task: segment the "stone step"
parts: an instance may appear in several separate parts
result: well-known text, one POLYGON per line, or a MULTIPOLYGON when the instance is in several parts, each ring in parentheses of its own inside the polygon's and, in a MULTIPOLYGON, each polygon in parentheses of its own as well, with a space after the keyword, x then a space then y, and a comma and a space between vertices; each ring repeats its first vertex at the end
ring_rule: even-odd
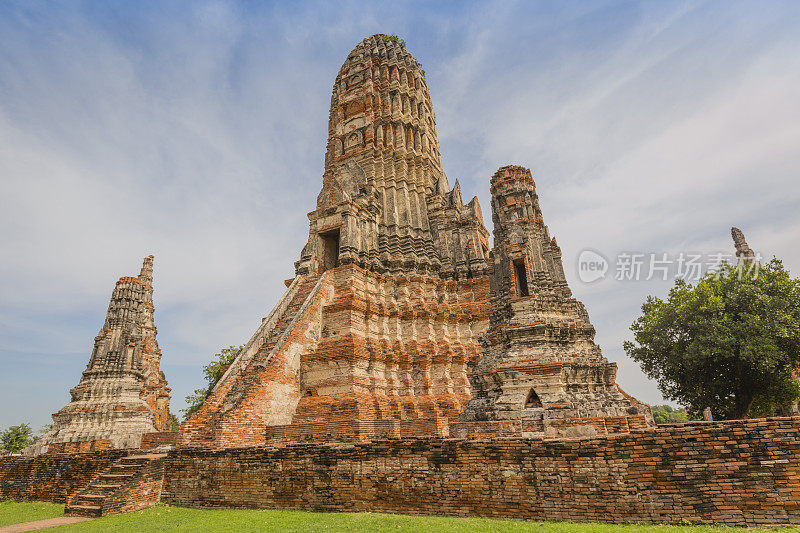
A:
POLYGON ((88 488, 103 490, 114 490, 122 486, 122 484, 91 484, 88 488))
POLYGON ((99 476, 99 477, 103 479, 118 479, 120 480, 132 478, 134 475, 133 473, 119 474, 104 473, 99 476))
POLYGON ((97 517, 101 516, 102 512, 102 507, 99 505, 68 505, 65 509, 65 514, 70 515, 97 517))
POLYGON ((143 460, 150 461, 148 460, 163 458, 168 455, 164 453, 149 453, 146 454, 129 455, 121 459, 122 461, 129 460, 143 460))
POLYGON ((91 494, 80 494, 75 497, 75 499, 87 500, 91 500, 104 499, 106 498, 110 495, 108 494, 89 493, 91 494))
POLYGON ((167 454, 159 453, 145 453, 136 455, 132 455, 121 458, 98 476, 95 480, 72 497, 65 509, 65 514, 81 516, 99 517, 103 515, 103 504, 122 487, 132 484, 138 473, 149 464, 152 460, 165 458, 167 454))
POLYGON ((111 467, 111 470, 122 470, 126 471, 137 470, 141 468, 145 464, 116 464, 111 467))

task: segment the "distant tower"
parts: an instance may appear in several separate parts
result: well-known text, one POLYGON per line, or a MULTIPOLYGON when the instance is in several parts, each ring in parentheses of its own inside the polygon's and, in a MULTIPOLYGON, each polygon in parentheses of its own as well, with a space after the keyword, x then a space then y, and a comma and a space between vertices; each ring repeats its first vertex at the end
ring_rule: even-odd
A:
POLYGON ((112 294, 104 325, 96 338, 89 362, 78 385, 72 389, 70 403, 53 415, 53 428, 34 446, 33 453, 89 451, 106 448, 137 448, 144 433, 170 430, 169 391, 164 374, 160 369, 161 352, 156 341, 156 329, 153 316, 153 255, 144 259, 140 275, 136 277, 123 277, 119 279, 112 294))
POLYGON ((461 417, 464 426, 473 426, 464 436, 483 424, 483 434, 563 435, 589 435, 613 433, 647 425, 650 417, 648 408, 621 391, 615 383, 617 365, 607 361, 593 340, 595 332, 584 306, 572 297, 564 274, 560 249, 544 224, 533 179, 529 170, 518 166, 507 166, 499 169, 491 181, 494 242, 492 271, 490 275, 491 291, 490 328, 482 340, 483 356, 471 376, 473 396, 461 417))
POLYGON ((752 249, 748 246, 743 233, 739 228, 732 227, 731 232, 736 250, 736 256, 742 261, 752 263, 755 259, 755 255, 752 249))

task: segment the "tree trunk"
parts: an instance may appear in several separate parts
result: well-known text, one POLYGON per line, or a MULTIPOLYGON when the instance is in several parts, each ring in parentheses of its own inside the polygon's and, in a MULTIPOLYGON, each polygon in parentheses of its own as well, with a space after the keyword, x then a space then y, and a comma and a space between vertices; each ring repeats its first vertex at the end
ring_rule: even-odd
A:
POLYGON ((736 411, 734 414, 734 418, 738 419, 742 419, 746 418, 752 406, 754 399, 754 395, 749 391, 737 391, 735 397, 736 411))

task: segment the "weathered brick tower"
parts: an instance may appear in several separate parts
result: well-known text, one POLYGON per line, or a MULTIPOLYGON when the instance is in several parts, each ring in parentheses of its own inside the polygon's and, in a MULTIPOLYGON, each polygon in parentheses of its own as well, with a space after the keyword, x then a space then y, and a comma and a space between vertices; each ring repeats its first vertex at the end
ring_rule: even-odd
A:
POLYGON ((646 425, 649 409, 622 393, 615 383, 616 365, 607 361, 593 340, 595 332, 584 305, 572 297, 564 274, 560 249, 544 223, 533 178, 529 170, 518 166, 501 167, 491 180, 494 245, 491 278, 491 309, 489 330, 482 340, 483 356, 472 375, 472 399, 461 417, 464 422, 484 422, 461 428, 463 435, 486 433, 565 435, 590 435, 619 432, 646 425))
POLYGON ((104 325, 95 339, 91 357, 78 385, 71 390, 71 401, 53 416, 53 428, 36 443, 32 453, 88 451, 107 448, 138 448, 143 434, 170 429, 172 422, 169 410, 169 390, 164 374, 160 369, 161 352, 157 344, 153 300, 153 256, 145 257, 139 277, 121 277, 113 290, 104 325))
MULTIPOLYGON (((296 278, 288 281, 288 289, 198 411, 181 426, 181 443, 196 446, 236 446, 304 440, 348 440, 390 436, 448 435, 472 396, 470 378, 483 353, 480 339, 489 326, 491 260, 487 234, 476 197, 464 206, 458 181, 451 190, 442 168, 431 97, 419 64, 396 38, 378 35, 366 38, 349 54, 336 79, 332 95, 323 184, 315 210, 309 213, 309 238, 295 265, 296 278)), ((599 402, 589 416, 603 416, 605 402, 614 408, 608 415, 619 416, 617 389, 612 400, 605 398, 607 387, 594 393, 599 402)), ((562 272, 551 283, 561 299, 567 290, 562 272)), ((604 367, 605 383, 613 387, 613 367, 604 367)), ((551 262, 560 269, 560 257, 553 255, 551 262)), ((584 411, 574 410, 569 417, 583 416, 584 411)))

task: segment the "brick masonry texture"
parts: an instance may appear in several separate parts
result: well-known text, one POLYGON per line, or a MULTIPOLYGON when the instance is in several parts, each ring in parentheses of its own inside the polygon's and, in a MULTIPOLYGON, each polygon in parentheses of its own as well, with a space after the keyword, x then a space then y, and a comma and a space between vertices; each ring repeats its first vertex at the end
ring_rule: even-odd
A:
POLYGON ((491 180, 495 248, 491 250, 477 197, 464 204, 458 179, 451 188, 442 167, 432 102, 420 65, 399 41, 376 34, 356 45, 343 64, 333 85, 322 188, 309 219, 309 236, 284 295, 200 408, 181 427, 182 446, 233 447, 300 442, 357 442, 379 438, 434 436, 587 436, 623 432, 653 424, 648 408, 618 389, 615 365, 606 360, 593 340, 595 331, 582 304, 571 296, 563 271, 560 249, 545 227, 530 170, 515 166, 502 167, 491 180))
POLYGON ((119 459, 94 477, 90 483, 77 492, 69 496, 65 510, 65 514, 85 516, 103 516, 109 514, 129 512, 154 506, 160 500, 164 477, 165 458, 167 454, 137 454, 133 453, 119 459))
POLYGON ((169 432, 169 390, 161 370, 152 305, 152 256, 146 258, 140 275, 119 280, 89 363, 68 404, 54 416, 54 428, 30 451, 38 457, 0 457, 0 498, 66 501, 69 512, 93 516, 139 509, 159 501, 198 507, 253 507, 488 516, 525 519, 676 522, 683 520, 743 525, 800 523, 800 418, 752 420, 654 428, 650 410, 616 385, 616 366, 603 357, 586 309, 567 286, 559 245, 546 227, 531 171, 515 165, 501 167, 491 179, 494 248, 490 249, 477 198, 464 205, 458 180, 451 188, 443 171, 431 99, 420 65, 397 40, 376 34, 363 40, 346 58, 333 87, 322 189, 309 219, 309 236, 284 294, 196 412, 175 433, 169 432), (114 448, 141 448, 125 455, 114 448))
POLYGON ((21 501, 26 500, 48 501, 66 503, 68 497, 83 488, 96 476, 126 454, 123 450, 106 450, 83 453, 59 454, 47 454, 36 457, 16 456, 0 457, 0 501, 10 499, 21 501))
POLYGON ((649 521, 675 523, 683 520, 741 525, 800 524, 800 418, 785 418, 688 424, 601 437, 552 440, 513 438, 481 440, 441 439, 405 439, 340 445, 302 444, 280 448, 262 447, 220 450, 178 449, 168 455, 162 500, 173 505, 220 508, 233 507, 390 512, 416 514, 474 515, 522 519, 623 522, 649 521))
MULTIPOLYGON (((364 511, 578 521, 679 523, 683 520, 744 526, 800 524, 800 417, 717 422, 701 422, 636 430, 626 434, 587 438, 398 439, 348 444, 295 444, 290 446, 213 449, 182 447, 163 455, 154 455, 131 475, 131 483, 114 491, 103 510, 114 513, 153 504, 157 497, 169 504, 203 508, 239 507, 331 511, 364 511)), ((88 490, 86 485, 123 462, 141 460, 120 450, 65 455, 47 454, 36 457, 0 457, 0 499, 62 501, 88 490)))
POLYGON ((25 454, 83 452, 109 448, 138 448, 143 434, 169 429, 172 424, 169 408, 170 391, 164 374, 160 369, 161 352, 156 339, 157 332, 154 320, 153 291, 153 255, 144 259, 139 277, 126 276, 119 279, 112 294, 104 324, 94 342, 92 353, 78 385, 70 391, 71 401, 53 416, 53 428, 33 446, 26 449, 25 454))
POLYGON ((164 431, 160 432, 156 432, 145 434, 142 437, 140 448, 144 450, 152 449, 161 446, 174 445, 178 444, 180 435, 177 431, 164 431))

